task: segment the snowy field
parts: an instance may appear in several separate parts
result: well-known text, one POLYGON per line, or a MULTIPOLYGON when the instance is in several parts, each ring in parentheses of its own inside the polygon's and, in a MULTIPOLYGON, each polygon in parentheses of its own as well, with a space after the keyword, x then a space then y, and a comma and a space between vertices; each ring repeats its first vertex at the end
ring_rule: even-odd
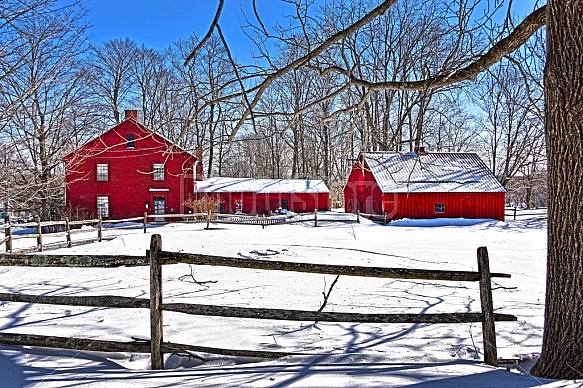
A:
MULTIPOLYGON (((145 255, 152 233, 161 233, 164 250, 237 257, 312 263, 477 271, 476 248, 487 245, 492 272, 511 273, 511 279, 493 278, 495 311, 516 315, 519 322, 497 322, 498 357, 521 359, 520 364, 495 368, 483 365, 481 324, 371 324, 279 321, 204 317, 164 312, 164 341, 231 349, 268 350, 313 354, 268 360, 200 354, 207 362, 166 354, 165 371, 150 371, 148 354, 107 353, 0 346, 1 387, 129 386, 134 387, 186 386, 215 387, 378 387, 397 386, 550 387, 583 386, 581 381, 557 381, 537 379, 527 374, 541 348, 544 304, 546 245, 546 220, 543 214, 503 222, 490 220, 400 220, 383 227, 365 220, 359 224, 320 223, 315 229, 312 222, 276 226, 212 225, 211 230, 204 230, 205 224, 174 224, 152 227, 144 234, 139 224, 135 229, 105 232, 114 239, 44 252, 48 254, 104 254, 145 255)), ((335 276, 203 266, 192 267, 193 277, 182 277, 192 272, 187 264, 163 266, 164 301, 231 306, 318 310, 335 276)), ((445 313, 481 311, 477 283, 416 281, 393 279, 369 279, 341 276, 334 288, 324 311, 370 313, 445 313)), ((135 337, 149 339, 149 310, 93 308, 0 302, 0 328, 2 332, 50 335, 128 341, 135 337)), ((0 292, 48 295, 110 295, 149 298, 149 267, 102 269, 0 267, 0 292)), ((34 240, 15 240, 15 247, 34 244, 34 240)), ((74 236, 86 239, 91 233, 74 236)), ((43 242, 48 243, 52 240, 44 235, 43 242)))

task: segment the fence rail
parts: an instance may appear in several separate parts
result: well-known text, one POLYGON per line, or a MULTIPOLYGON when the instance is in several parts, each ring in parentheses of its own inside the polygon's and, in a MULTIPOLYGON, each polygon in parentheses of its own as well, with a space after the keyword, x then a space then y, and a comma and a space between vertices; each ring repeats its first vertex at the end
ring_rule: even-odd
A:
POLYGON ((505 208, 505 217, 513 217, 513 220, 517 220, 517 216, 523 216, 528 217, 537 216, 546 218, 547 217, 546 213, 536 212, 531 211, 534 209, 527 209, 525 210, 523 209, 518 212, 516 211, 520 209, 516 207, 509 207, 505 208))
POLYGON ((46 248, 54 248, 71 247, 76 244, 84 244, 90 242, 102 242, 104 231, 128 229, 134 229, 137 225, 118 225, 130 222, 143 224, 143 233, 147 233, 148 221, 158 222, 168 220, 174 223, 199 223, 206 222, 206 229, 210 229, 210 224, 224 224, 261 225, 263 229, 267 226, 289 224, 300 222, 313 222, 314 226, 318 226, 318 217, 321 221, 332 222, 359 222, 359 219, 355 220, 351 217, 347 219, 338 219, 336 215, 332 218, 320 215, 316 212, 312 213, 296 215, 256 216, 230 214, 204 213, 170 214, 150 215, 144 212, 144 216, 115 220, 94 219, 77 221, 70 221, 67 217, 62 221, 41 221, 38 217, 36 222, 21 224, 17 227, 34 227, 37 233, 19 234, 13 234, 12 225, 9 215, 4 225, 4 237, 0 241, 0 245, 5 244, 5 252, 16 253, 28 253, 36 251, 42 252, 46 248), (14 249, 13 241, 21 239, 32 239, 36 239, 36 245, 32 247, 14 249), (77 240, 72 240, 74 234, 97 232, 97 237, 77 240), (43 243, 42 236, 59 237, 66 237, 64 242, 54 242, 50 244, 43 243), (43 233, 43 227, 61 227, 63 231, 48 233, 43 233), (83 226, 91 226, 91 229, 75 229, 83 226))
POLYGON ((384 224, 385 226, 388 222, 387 217, 387 213, 385 212, 382 214, 373 214, 363 213, 359 211, 358 210, 357 215, 358 218, 362 217, 370 220, 374 222, 379 222, 384 224))
POLYGON ((95 241, 102 241, 102 224, 101 219, 97 219, 78 221, 70 221, 67 217, 61 221, 45 221, 41 222, 38 216, 36 222, 19 224, 18 227, 34 227, 36 233, 21 234, 15 235, 13 232, 13 226, 9 215, 7 216, 4 225, 4 238, 0 240, 0 244, 5 244, 5 252, 10 252, 27 253, 35 251, 42 252, 45 247, 70 247, 75 243, 85 243, 95 241), (17 249, 13 249, 13 241, 21 239, 30 239, 32 238, 36 239, 36 246, 32 247, 17 249), (97 237, 95 238, 73 241, 71 235, 78 233, 84 233, 97 230, 97 237), (59 242, 48 244, 43 244, 43 235, 47 235, 53 237, 60 237, 64 236, 67 239, 63 242, 59 242), (47 227, 62 227, 65 231, 53 233, 43 233, 43 228, 47 227), (76 226, 93 225, 97 223, 97 229, 90 230, 76 229, 71 229, 71 226, 76 226))
MULTIPOLYGON (((98 256, 0 255, 0 265, 91 267, 101 266, 110 267, 125 265, 150 265, 150 299, 110 296, 53 296, 0 293, 0 300, 9 302, 117 308, 149 308, 151 333, 149 342, 152 369, 163 369, 162 353, 185 351, 197 351, 223 354, 268 357, 278 357, 290 353, 208 348, 189 345, 163 343, 163 329, 162 314, 163 310, 195 315, 277 320, 384 323, 451 323, 482 322, 484 350, 484 361, 492 366, 498 364, 494 321, 517 321, 514 315, 493 313, 491 277, 511 277, 507 274, 490 273, 487 249, 483 246, 477 250, 478 271, 434 271, 419 269, 343 266, 244 259, 161 251, 162 241, 161 236, 154 234, 151 239, 150 248, 144 257, 98 256), (449 281, 479 281, 481 312, 467 313, 416 314, 369 314, 226 306, 218 306, 178 303, 162 303, 162 264, 179 263, 220 266, 367 277, 426 279, 449 281)), ((24 346, 43 346, 78 349, 93 349, 85 340, 77 338, 65 339, 58 337, 0 333, 0 343, 24 346)), ((98 345, 100 351, 144 351, 144 342, 135 343, 104 341, 98 345)))
MULTIPOLYGON (((313 222, 313 226, 318 226, 318 222, 351 223, 360 223, 360 217, 387 224, 387 214, 370 214, 357 212, 355 216, 347 213, 345 218, 341 218, 336 214, 332 217, 316 212, 299 215, 254 216, 234 214, 202 213, 172 214, 165 214, 155 215, 144 213, 144 216, 115 220, 94 219, 77 221, 69 221, 67 217, 61 221, 40 221, 37 216, 37 221, 21 224, 17 227, 31 227, 35 228, 36 233, 23 234, 17 235, 12 232, 12 225, 8 216, 4 226, 4 238, 0 239, 0 245, 5 244, 5 252, 16 253, 27 253, 37 251, 41 252, 46 248, 52 248, 71 247, 76 244, 83 244, 96 241, 102 241, 104 231, 136 228, 136 225, 118 225, 129 222, 142 223, 144 233, 147 233, 148 221, 163 222, 202 223, 206 222, 206 229, 211 229, 211 224, 261 225, 263 229, 267 226, 313 222), (13 241, 20 239, 36 239, 36 245, 32 247, 14 249, 13 241), (65 241, 48 244, 43 244, 43 235, 53 237, 65 237, 65 241), (75 240, 71 239, 74 234, 97 232, 97 237, 75 240), (61 227, 63 231, 51 233, 43 233, 43 227, 61 227), (91 229, 81 229, 82 226, 91 226, 91 229)), ((511 212, 505 212, 505 216, 510 217, 516 220, 517 216, 546 216, 546 214, 524 211, 517 212, 517 208, 505 208, 511 212)))

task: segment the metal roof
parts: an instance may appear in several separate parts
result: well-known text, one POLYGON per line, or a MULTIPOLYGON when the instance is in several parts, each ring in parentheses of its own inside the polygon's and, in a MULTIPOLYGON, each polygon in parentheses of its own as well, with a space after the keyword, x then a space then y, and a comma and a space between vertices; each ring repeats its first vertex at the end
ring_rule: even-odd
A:
POLYGON ((213 193, 228 192, 243 192, 266 193, 329 193, 329 189, 322 180, 283 179, 264 179, 242 178, 234 178, 216 177, 201 181, 196 181, 196 190, 199 192, 213 193))
POLYGON ((404 153, 390 152, 372 152, 363 154, 366 164, 375 178, 382 192, 502 192, 506 191, 479 156, 474 153, 433 153, 429 152, 419 155, 413 152, 404 153))

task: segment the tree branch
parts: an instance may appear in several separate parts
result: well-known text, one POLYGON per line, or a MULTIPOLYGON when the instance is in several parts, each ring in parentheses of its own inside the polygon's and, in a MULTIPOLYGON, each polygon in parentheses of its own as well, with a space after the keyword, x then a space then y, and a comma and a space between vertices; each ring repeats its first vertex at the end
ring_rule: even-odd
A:
POLYGON ((200 49, 207 41, 211 37, 214 30, 218 25, 219 20, 224 4, 224 0, 220 0, 219 5, 217 10, 213 21, 207 33, 199 43, 187 57, 184 62, 184 66, 187 66, 189 63, 196 55, 200 49))
MULTIPOLYGON (((217 24, 216 28, 222 43, 226 51, 230 63, 231 63, 234 72, 241 88, 244 92, 245 88, 242 80, 236 63, 232 56, 231 52, 225 38, 219 25, 217 24)), ((255 119, 253 113, 253 109, 250 104, 249 98, 247 93, 243 93, 244 100, 250 112, 253 125, 255 129, 255 119)))
POLYGON ((253 100, 240 119, 234 128, 228 139, 230 143, 234 138, 238 130, 244 123, 251 113, 251 111, 258 103, 265 91, 273 81, 298 68, 304 65, 321 54, 336 42, 351 35, 378 16, 384 14, 397 0, 385 0, 385 1, 363 17, 345 29, 338 32, 327 39, 312 51, 281 68, 266 77, 263 81, 257 88, 257 92, 253 100))
POLYGON ((326 305, 327 305, 328 299, 331 293, 333 288, 337 282, 339 278, 340 275, 337 275, 335 279, 331 285, 327 293, 325 292, 322 293, 324 298, 324 300, 321 306, 318 310, 318 312, 322 312, 326 305))
POLYGON ((506 55, 516 50, 522 45, 539 29, 546 24, 546 5, 536 10, 524 19, 511 34, 494 45, 490 50, 475 61, 465 67, 446 74, 441 74, 422 80, 407 82, 392 81, 382 82, 371 82, 354 76, 350 71, 337 66, 333 66, 320 70, 320 75, 326 75, 333 72, 342 74, 348 78, 350 82, 356 85, 364 87, 370 90, 422 90, 439 88, 468 80, 473 80, 478 75, 500 60, 506 55))

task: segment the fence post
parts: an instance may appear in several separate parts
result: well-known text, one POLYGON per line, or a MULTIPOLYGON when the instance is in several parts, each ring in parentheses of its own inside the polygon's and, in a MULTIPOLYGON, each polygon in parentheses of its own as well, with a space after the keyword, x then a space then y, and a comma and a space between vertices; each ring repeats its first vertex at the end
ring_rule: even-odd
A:
POLYGON ((210 229, 210 214, 211 214, 210 210, 211 209, 207 210, 207 224, 205 229, 208 230, 210 229))
POLYGON ((318 214, 317 210, 318 209, 314 210, 314 227, 317 227, 318 219, 318 214))
POLYGON ((265 229, 266 222, 266 218, 264 213, 262 216, 262 229, 265 229))
POLYGON ((7 226, 7 228, 5 227, 4 231, 5 237, 8 237, 5 244, 5 252, 9 252, 12 253, 12 241, 11 224, 10 215, 8 214, 5 219, 5 222, 7 226))
POLYGON ((147 220, 148 216, 147 212, 144 212, 143 228, 144 234, 147 233, 147 220))
POLYGON ((490 273, 488 252, 486 247, 479 247, 477 251, 478 269, 480 276, 479 284, 480 288, 480 295, 482 311, 484 318, 482 322, 484 357, 484 362, 489 365, 498 366, 494 315, 490 273))
POLYGON ((43 251, 42 240, 42 230, 41 221, 39 216, 37 216, 36 218, 37 224, 37 228, 36 226, 37 232, 37 249, 40 253, 41 252, 43 251))
POLYGON ((360 212, 361 211, 357 210, 357 223, 360 223, 360 212))
POLYGON ((65 227, 66 235, 67 247, 70 248, 72 247, 71 234, 70 229, 69 218, 67 217, 65 217, 65 227))
POLYGON ((100 215, 98 218, 98 242, 101 242, 102 240, 102 218, 100 215))
POLYGON ((516 220, 517 207, 514 207, 514 212, 513 219, 516 220))
POLYGON ((162 242, 160 234, 155 234, 151 236, 149 256, 150 262, 150 308, 151 330, 151 369, 158 370, 164 369, 161 347, 163 340, 163 328, 162 311, 161 307, 162 303, 162 269, 159 258, 159 253, 162 248, 162 242))
POLYGON ((384 225, 387 225, 387 214, 388 213, 384 212, 384 225))

